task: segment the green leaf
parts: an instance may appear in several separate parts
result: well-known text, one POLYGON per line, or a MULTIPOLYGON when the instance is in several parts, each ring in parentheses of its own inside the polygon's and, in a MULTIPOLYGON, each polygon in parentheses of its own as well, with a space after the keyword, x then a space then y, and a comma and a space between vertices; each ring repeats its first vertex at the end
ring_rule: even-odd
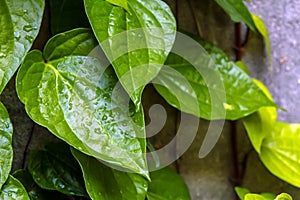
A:
POLYGON ((105 0, 108 2, 112 4, 123 8, 127 11, 129 11, 128 2, 128 0, 105 0))
POLYGON ((73 158, 69 149, 68 145, 64 145, 57 143, 59 144, 51 144, 56 146, 51 148, 61 149, 60 150, 52 151, 44 150, 31 150, 28 165, 28 169, 32 176, 35 182, 42 188, 48 190, 55 190, 68 195, 86 196, 86 192, 85 190, 84 183, 80 169, 76 162, 73 158))
POLYGON ((54 191, 44 190, 37 186, 33 179, 31 175, 28 171, 24 170, 20 169, 22 170, 18 170, 12 175, 21 182, 25 188, 31 200, 54 200, 52 199, 59 200, 64 200, 68 198, 68 197, 58 192, 54 191))
POLYGON ((263 196, 266 200, 275 200, 276 196, 276 195, 269 193, 262 193, 259 195, 263 196))
POLYGON ((50 20, 51 27, 51 31, 53 35, 76 28, 83 27, 90 27, 89 22, 86 15, 84 11, 84 5, 82 0, 51 0, 49 1, 50 5, 50 13, 51 17, 50 20))
POLYGON ((147 199, 150 200, 187 200, 191 199, 188 188, 187 187, 184 181, 181 176, 180 176, 170 168, 165 168, 160 170, 149 173, 152 181, 149 183, 149 187, 147 195, 147 199))
POLYGON ((16 71, 19 66, 23 60, 26 54, 31 47, 33 42, 39 31, 40 26, 42 18, 44 7, 44 1, 42 0, 14 1, 16 0, 0 0, 0 28, 1 26, 0 33, 0 94, 8 82, 16 71))
POLYGON ((147 192, 147 182, 142 176, 135 174, 122 172, 111 168, 101 163, 96 159, 92 157, 86 155, 79 152, 72 148, 72 153, 79 163, 83 171, 86 188, 88 192, 90 197, 94 200, 144 200, 147 192))
POLYGON ((273 200, 293 200, 293 199, 290 195, 286 193, 283 193, 279 195, 273 200))
MULTIPOLYGON (((261 145, 265 137, 272 131, 273 125, 276 122, 277 118, 277 113, 276 108, 272 107, 264 107, 262 108, 261 108, 255 113, 243 119, 243 123, 247 131, 250 140, 255 150, 259 153, 261 152, 261 145)), ((253 81, 265 94, 271 101, 272 99, 271 95, 270 93, 264 84, 258 80, 254 79, 253 80, 253 81)))
POLYGON ((235 64, 241 69, 248 75, 250 76, 250 72, 248 67, 245 63, 241 61, 237 61, 235 64))
POLYGON ((244 4, 242 0, 215 0, 218 4, 230 17, 232 21, 237 22, 244 22, 252 31, 257 32, 257 30, 253 20, 250 13, 248 9, 244 4))
POLYGON ((124 2, 117 0, 112 1, 100 0, 96 1, 92 0, 84 0, 85 8, 94 32, 100 44, 108 58, 112 64, 117 75, 125 89, 128 93, 136 106, 140 104, 142 92, 145 86, 158 74, 166 59, 171 49, 175 39, 176 31, 176 21, 170 9, 167 4, 160 0, 128 0, 128 13, 124 8, 114 5, 108 2, 113 2, 124 7, 124 2))
MULTIPOLYGON (((80 151, 117 166, 148 176, 148 171, 145 156, 146 146, 143 109, 141 107, 138 112, 134 112, 134 106, 130 102, 129 97, 117 82, 118 81, 112 69, 101 65, 98 59, 91 57, 65 54, 58 58, 60 50, 55 48, 52 50, 48 50, 54 46, 59 39, 56 37, 47 44, 44 55, 38 51, 32 51, 27 56, 17 75, 17 92, 20 99, 25 105, 26 110, 29 116, 37 123, 47 128, 55 135, 80 151)), ((63 45, 68 53, 75 45, 80 46, 81 42, 74 44, 74 38, 65 37, 68 38, 63 45)), ((73 31, 82 34, 78 29, 73 31)), ((84 53, 79 50, 76 54, 84 53)), ((83 36, 83 42, 87 41, 83 36)), ((63 47, 57 47, 63 49, 63 47)))
POLYGON ((264 197, 258 194, 246 194, 244 200, 266 200, 264 197))
POLYGON ((18 180, 11 176, 9 176, 6 182, 2 187, 0 190, 0 199, 5 200, 17 200, 15 199, 22 200, 30 200, 26 191, 24 187, 18 180))
MULTIPOLYGON (((166 61, 165 65, 170 67, 164 67, 153 82, 156 89, 166 100, 169 104, 184 112, 207 119, 222 119, 224 118, 234 120, 247 116, 264 106, 276 106, 253 82, 251 78, 226 56, 226 54, 216 47, 205 41, 198 39, 197 40, 208 53, 202 53, 206 55, 197 55, 195 63, 208 63, 198 68, 179 56, 171 53, 166 61)), ((194 54, 191 46, 190 50, 186 49, 187 54, 194 54)))
POLYGON ((250 191, 248 189, 240 187, 235 187, 235 189, 234 187, 235 191, 240 199, 243 200, 244 200, 246 194, 250 193, 250 191))
POLYGON ((6 109, 2 103, 0 101, 0 156, 1 154, 0 163, 0 189, 3 184, 4 184, 8 177, 11 170, 12 163, 13 159, 12 138, 13 130, 12 124, 9 118, 9 116, 6 109))
POLYGON ((300 187, 300 134, 300 124, 291 124, 280 122, 275 122, 269 134, 265 138, 262 143, 260 157, 265 166, 269 169, 271 173, 285 181, 297 187, 300 187))
POLYGON ((263 20, 258 16, 254 14, 252 14, 252 18, 254 22, 256 27, 259 32, 264 38, 265 44, 266 46, 269 59, 269 61, 272 67, 272 60, 271 47, 269 38, 269 34, 266 26, 263 20))

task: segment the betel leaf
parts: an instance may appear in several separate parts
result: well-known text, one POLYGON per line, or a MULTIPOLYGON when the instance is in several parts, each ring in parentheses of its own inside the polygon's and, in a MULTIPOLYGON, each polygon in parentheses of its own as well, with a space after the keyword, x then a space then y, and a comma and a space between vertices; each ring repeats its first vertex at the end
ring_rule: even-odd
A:
POLYGON ((269 134, 265 137, 262 143, 261 148, 261 152, 259 156, 265 166, 269 169, 271 173, 285 181, 297 187, 300 187, 300 154, 299 156, 300 148, 300 124, 291 124, 280 122, 275 122, 270 130, 269 134))
POLYGON ((84 11, 84 4, 82 0, 51 0, 49 1, 50 5, 50 14, 51 16, 50 21, 51 27, 51 31, 53 35, 76 28, 83 27, 90 27, 89 22, 86 15, 84 11))
POLYGON ((47 190, 51 190, 58 191, 65 194, 70 195, 83 196, 87 196, 85 189, 81 171, 77 163, 73 158, 68 145, 60 143, 55 144, 53 142, 51 145, 56 147, 51 148, 52 151, 47 150, 32 150, 29 157, 28 164, 28 169, 34 180, 40 187, 47 190))
MULTIPOLYGON (((28 54, 17 75, 17 92, 20 99, 25 105, 26 110, 30 117, 37 123, 48 128, 55 135, 77 149, 87 154, 103 160, 114 165, 148 176, 148 171, 145 156, 146 146, 144 124, 143 112, 142 108, 135 112, 133 104, 131 104, 128 96, 117 82, 113 69, 102 66, 97 58, 78 55, 86 52, 76 51, 76 56, 64 54, 61 58, 52 55, 58 55, 59 50, 55 48, 51 52, 47 49, 53 47, 59 39, 57 36, 47 44, 43 54, 38 51, 33 51, 28 54)), ((63 45, 67 52, 79 43, 74 43, 75 40, 68 38, 63 45)), ((65 37, 65 32, 59 36, 65 37)))
POLYGON ((257 27, 257 29, 262 36, 263 36, 267 50, 268 55, 269 59, 269 61, 272 67, 272 60, 271 47, 269 38, 269 34, 266 26, 263 20, 258 16, 254 14, 252 14, 252 18, 254 22, 256 27, 257 27))
POLYGON ((237 22, 244 22, 252 31, 257 32, 256 26, 247 7, 245 5, 243 1, 241 0, 215 0, 220 7, 229 15, 232 21, 237 22))
POLYGON ((31 200, 54 200, 52 199, 59 200, 66 200, 68 197, 65 195, 64 195, 61 193, 54 191, 45 190, 39 187, 34 181, 31 175, 28 171, 20 169, 15 172, 14 171, 13 177, 17 179, 22 183, 26 190, 31 200))
POLYGON ((173 170, 167 167, 160 170, 156 171, 150 173, 151 181, 149 184, 149 187, 147 195, 147 199, 150 200, 171 200, 169 199, 176 200, 187 200, 191 199, 188 188, 187 187, 184 181, 180 175, 179 175, 173 170))
MULTIPOLYGON (((165 64, 167 67, 163 67, 157 78, 153 81, 156 89, 167 101, 168 103, 184 112, 207 119, 228 119, 235 120, 246 116, 254 112, 264 106, 276 106, 263 92, 259 87, 254 84, 251 78, 232 61, 226 55, 226 54, 216 47, 205 41, 198 39, 196 40, 207 52, 207 56, 201 56, 201 51, 194 62, 196 63, 208 63, 198 68, 180 56, 172 53, 169 56, 165 64), (207 60, 209 56, 215 63, 209 62, 207 60), (221 80, 221 84, 216 83, 221 80), (213 96, 215 101, 213 102, 213 96)), ((189 48, 185 47, 186 54, 193 54, 194 48, 192 47, 189 48)), ((173 48, 181 48, 175 46, 173 48)))
POLYGON ((44 1, 42 0, 14 1, 16 0, 0 0, 0 67, 0 94, 15 72, 23 60, 26 54, 29 50, 33 42, 39 31, 40 25, 41 24, 44 6, 44 1))
MULTIPOLYGON (((247 131, 250 140, 255 150, 259 153, 261 152, 261 145, 264 139, 271 131, 273 127, 273 124, 276 122, 277 118, 277 113, 276 108, 272 107, 262 107, 256 112, 251 115, 246 117, 243 119, 243 123, 247 131)), ((265 94, 269 99, 273 101, 273 100, 270 93, 264 84, 258 80, 257 79, 253 79, 253 81, 265 94)))
POLYGON ((137 174, 129 173, 124 172, 113 169, 103 164, 98 160, 92 157, 86 155, 72 148, 72 153, 79 163, 82 169, 87 190, 90 197, 94 200, 134 200, 145 200, 146 195, 147 191, 147 181, 141 176, 137 174))
POLYGON ((0 156, 1 154, 0 163, 0 189, 3 184, 4 184, 8 177, 11 170, 12 163, 13 159, 12 138, 13 130, 12 124, 9 118, 9 116, 6 109, 2 103, 0 101, 0 156))
POLYGON ((2 187, 0 190, 0 199, 5 200, 17 200, 15 199, 22 200, 30 200, 26 191, 24 187, 18 180, 11 176, 9 176, 6 182, 2 187))
POLYGON ((158 74, 166 59, 171 49, 175 39, 176 31, 176 21, 170 9, 167 4, 160 0, 128 0, 123 2, 116 0, 111 1, 101 0, 96 1, 92 0, 84 0, 86 12, 96 37, 108 58, 112 64, 117 75, 125 89, 130 96, 136 106, 140 104, 142 92, 145 86, 158 74), (127 1, 128 11, 124 10, 125 3, 127 1))

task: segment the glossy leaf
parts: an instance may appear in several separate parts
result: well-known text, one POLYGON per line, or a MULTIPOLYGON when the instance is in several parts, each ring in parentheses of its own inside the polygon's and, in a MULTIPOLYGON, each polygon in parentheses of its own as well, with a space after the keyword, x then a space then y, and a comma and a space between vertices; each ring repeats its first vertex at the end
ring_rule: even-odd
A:
POLYGON ((0 161, 0 189, 3 184, 4 184, 8 177, 11 170, 12 163, 13 159, 12 138, 13 130, 12 124, 9 118, 9 116, 6 109, 2 103, 0 101, 0 156, 1 154, 0 161))
MULTIPOLYGON (((252 79, 233 62, 219 49, 207 42, 198 39, 198 41, 208 53, 210 57, 214 60, 214 64, 209 63, 205 66, 198 69, 182 58, 174 54, 170 54, 165 64, 170 67, 164 67, 158 76, 154 81, 154 85, 156 89, 167 101, 171 105, 182 111, 207 119, 222 119, 224 118, 234 120, 244 117, 254 112, 264 106, 276 106, 253 82, 252 79), (212 95, 217 96, 217 102, 212 103, 212 95), (221 81, 221 85, 216 84, 217 81, 221 81), (213 109, 219 112, 212 112, 213 109), (226 112, 226 116, 222 113, 226 112), (176 98, 174 95, 176 92, 176 98)), ((208 62, 205 60, 201 60, 203 56, 199 56, 199 60, 195 62, 208 62)))
MULTIPOLYGON (((264 107, 262 108, 261 108, 255 113, 243 119, 243 123, 247 131, 250 140, 255 150, 259 153, 261 152, 261 145, 265 137, 271 132, 275 122, 276 122, 277 118, 277 113, 276 108, 272 107, 264 107)), ((254 79, 253 80, 253 81, 265 94, 269 99, 273 101, 273 100, 270 93, 264 84, 258 80, 254 79)))
POLYGON ((101 46, 112 64, 117 75, 124 87, 137 107, 140 103, 143 89, 159 72, 165 61, 171 49, 175 39, 176 29, 176 21, 170 9, 167 4, 160 0, 129 0, 122 2, 118 0, 100 0, 96 1, 92 0, 84 0, 85 8, 94 32, 101 46), (128 6, 128 10, 124 9, 126 2, 128 6))
POLYGON ((295 186, 300 187, 300 134, 300 124, 291 124, 280 122, 275 122, 269 134, 265 138, 262 143, 260 157, 265 166, 269 169, 271 173, 285 181, 295 186))
POLYGON ((74 149, 72 149, 72 153, 79 163, 83 171, 86 188, 88 192, 90 197, 94 200, 144 200, 147 192, 147 182, 142 176, 135 174, 118 171, 107 166, 101 163, 96 159, 92 157, 85 155, 74 149))
POLYGON ((165 168, 160 170, 149 173, 152 181, 149 183, 149 187, 147 195, 147 199, 150 200, 171 200, 169 199, 176 200, 187 200, 191 199, 188 188, 187 187, 184 181, 180 175, 179 175, 171 169, 169 168, 165 168))
POLYGON ((26 54, 31 47, 34 40, 38 34, 42 18, 44 6, 44 1, 42 0, 14 1, 16 0, 0 0, 0 40, 0 94, 8 82, 16 71, 19 66, 23 60, 26 54))
POLYGON ((242 0, 215 0, 218 4, 219 6, 223 8, 225 12, 229 15, 232 21, 237 22, 243 22, 248 25, 248 26, 252 31, 257 32, 257 30, 254 22, 248 9, 245 5, 242 0))
POLYGON ((262 36, 263 36, 267 50, 268 55, 270 64, 272 65, 272 58, 271 47, 269 38, 269 34, 266 26, 263 20, 258 16, 254 14, 252 14, 252 18, 256 27, 257 27, 257 29, 262 36))
POLYGON ((86 192, 85 190, 84 183, 80 169, 76 162, 73 158, 69 150, 69 146, 63 144, 57 143, 59 144, 50 144, 56 146, 51 149, 56 151, 40 150, 31 150, 28 165, 28 169, 32 176, 35 182, 42 188, 48 190, 55 190, 68 195, 86 196, 86 192))
POLYGON ((112 4, 123 8, 127 11, 129 10, 128 5, 128 1, 126 0, 105 0, 112 4))
MULTIPOLYGON (((148 176, 148 171, 145 156, 146 147, 143 112, 142 107, 136 114, 133 106, 130 102, 129 97, 117 83, 117 79, 112 69, 101 66, 100 62, 95 58, 76 55, 77 56, 63 54, 61 59, 57 57, 59 50, 55 48, 52 50, 48 50, 54 46, 59 39, 55 38, 47 44, 44 55, 38 51, 33 51, 29 53, 19 71, 17 78, 17 88, 18 96, 25 105, 26 110, 30 117, 37 123, 48 128, 54 134, 61 139, 65 141, 75 148, 87 154, 103 160, 114 165, 148 176), (47 58, 56 58, 52 60, 47 58)), ((68 53, 74 46, 82 44, 75 44, 72 38, 65 41, 63 45, 68 53)), ((78 55, 86 52, 77 51, 78 55)))
POLYGON ((68 197, 60 193, 55 191, 51 191, 42 189, 38 186, 36 184, 33 179, 31 175, 28 171, 24 170, 18 170, 12 175, 21 182, 25 188, 31 200, 54 200, 52 199, 59 200, 66 200, 68 197))
POLYGON ((90 27, 89 22, 86 15, 84 11, 84 5, 82 0, 51 0, 49 1, 50 5, 50 14, 51 16, 50 21, 51 27, 51 31, 53 35, 76 28, 83 27, 90 27))
POLYGON ((0 190, 0 199, 5 200, 17 200, 15 199, 22 200, 30 200, 24 187, 18 180, 11 176, 9 176, 6 182, 2 187, 0 190))

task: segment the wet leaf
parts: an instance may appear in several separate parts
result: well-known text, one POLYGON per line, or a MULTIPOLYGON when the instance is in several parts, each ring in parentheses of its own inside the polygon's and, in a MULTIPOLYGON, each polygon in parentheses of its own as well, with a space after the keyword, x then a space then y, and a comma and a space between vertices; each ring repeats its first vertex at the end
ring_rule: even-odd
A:
POLYGON ((169 199, 176 200, 187 200, 191 199, 188 188, 187 187, 184 181, 181 176, 180 176, 170 168, 165 168, 160 170, 149 173, 152 181, 149 183, 149 187, 147 195, 147 199, 150 200, 171 200, 169 199))
POLYGON ((85 155, 74 149, 72 149, 72 153, 79 163, 82 169, 84 176, 86 187, 90 197, 94 200, 140 200, 144 200, 147 192, 147 181, 141 176, 136 174, 119 171, 111 168, 105 165, 96 159, 92 157, 85 155))
POLYGON ((171 49, 175 39, 176 29, 176 21, 170 9, 167 4, 160 0, 130 0, 126 1, 110 0, 111 1, 100 0, 96 1, 92 0, 84 0, 85 8, 94 32, 101 46, 112 64, 117 75, 125 89, 137 107, 139 106, 143 89, 159 72, 165 61, 171 49), (126 2, 129 10, 124 9, 126 2))
POLYGON ((14 1, 16 0, 0 0, 0 40, 0 94, 8 82, 16 71, 19 66, 23 60, 26 54, 31 47, 34 40, 38 34, 42 18, 44 7, 44 1, 42 0, 14 1))
MULTIPOLYGON (((157 78, 153 81, 156 89, 167 101, 171 105, 182 111, 207 119, 228 119, 235 120, 247 116, 256 111, 260 108, 266 106, 276 106, 263 92, 259 87, 254 84, 251 78, 232 61, 226 55, 226 54, 216 47, 205 41, 197 39, 199 43, 207 52, 203 51, 195 55, 194 63, 205 63, 199 67, 192 64, 183 58, 172 53, 169 56, 165 64, 167 67, 163 67, 157 78)), ((194 47, 190 47, 185 50, 189 54, 194 54, 194 47)))
POLYGON ((0 199, 5 200, 17 200, 15 199, 22 200, 30 200, 26 191, 24 187, 18 180, 11 176, 9 176, 6 182, 2 187, 0 190, 0 199))
MULTIPOLYGON (((55 51, 59 52, 55 47, 52 52, 48 48, 53 47, 56 42, 53 45, 51 40, 46 47, 44 55, 38 51, 33 51, 28 54, 18 73, 17 80, 17 88, 18 96, 25 105, 26 110, 29 116, 37 123, 48 128, 52 133, 72 146, 80 151, 117 166, 148 176, 148 171, 145 156, 146 146, 144 124, 143 111, 140 107, 139 112, 135 112, 134 106, 130 103, 130 99, 118 82, 111 67, 102 66, 100 62, 97 58, 80 55, 85 53, 80 51, 73 55, 64 54, 62 58, 57 58, 55 51), (48 57, 56 58, 48 60, 48 57)), ((74 43, 73 39, 67 39, 63 45, 67 48, 65 52, 73 52, 68 50, 81 43, 74 43)), ((82 33, 77 28, 76 32, 82 33)), ((59 41, 58 37, 53 41, 59 41)), ((65 37, 65 33, 60 36, 65 37)), ((83 43, 87 39, 83 38, 83 43)))
POLYGON ((248 25, 248 26, 252 31, 257 32, 256 26, 247 7, 245 5, 243 1, 241 0, 215 0, 219 5, 219 6, 223 8, 225 12, 229 15, 232 21, 237 22, 243 22, 248 25))
POLYGON ((9 118, 9 116, 6 109, 2 103, 0 101, 0 156, 1 154, 0 163, 0 189, 3 184, 4 184, 8 177, 11 170, 12 163, 13 159, 12 138, 13 130, 12 124, 9 118))

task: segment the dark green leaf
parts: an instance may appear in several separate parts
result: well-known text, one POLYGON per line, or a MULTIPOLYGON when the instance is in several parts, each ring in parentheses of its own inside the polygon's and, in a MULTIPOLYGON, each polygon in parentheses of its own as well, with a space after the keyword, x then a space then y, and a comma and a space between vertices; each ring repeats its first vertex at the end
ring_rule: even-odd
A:
POLYGON ((10 176, 9 176, 6 182, 2 187, 0 190, 0 199, 3 200, 30 200, 26 191, 22 184, 16 179, 14 177, 10 176))
POLYGON ((84 4, 82 0, 50 0, 49 3, 50 3, 51 25, 51 30, 53 35, 76 28, 83 27, 90 27, 87 17, 84 11, 84 4))
POLYGON ((12 124, 9 118, 9 116, 6 109, 2 103, 0 101, 0 156, 1 154, 0 163, 0 189, 3 184, 4 184, 8 177, 11 170, 12 163, 13 159, 12 140, 13 129, 12 124))
POLYGON ((136 105, 140 104, 142 92, 145 86, 158 74, 168 55, 171 49, 175 39, 176 29, 176 21, 170 9, 167 4, 160 0, 127 0, 128 12, 123 8, 125 3, 117 0, 110 1, 100 0, 96 1, 92 0, 84 0, 85 8, 89 19, 95 34, 103 49, 113 66, 120 81, 136 105), (122 7, 116 6, 110 3, 123 6, 122 7))
POLYGON ((269 38, 269 34, 266 26, 263 20, 258 16, 254 14, 252 14, 252 18, 254 22, 256 27, 259 32, 264 38, 265 43, 267 50, 268 55, 270 64, 272 65, 272 60, 271 47, 269 38))
POLYGON ((147 195, 147 199, 150 200, 187 200, 191 199, 188 188, 187 187, 184 181, 181 176, 180 176, 170 168, 165 168, 160 170, 153 172, 150 173, 151 182, 149 183, 149 187, 147 195))
MULTIPOLYGON (((52 52, 46 48, 53 47, 58 38, 53 38, 54 45, 51 40, 45 48, 45 55, 38 51, 33 51, 29 53, 19 71, 17 78, 17 90, 19 97, 24 104, 27 112, 34 121, 46 127, 54 134, 61 139, 65 141, 75 148, 87 154, 103 160, 112 164, 148 176, 148 171, 145 156, 146 147, 143 112, 142 108, 135 114, 133 105, 130 102, 129 97, 117 83, 117 79, 112 69, 101 65, 97 58, 76 55, 78 56, 65 55, 61 58, 57 58, 58 50, 54 48, 52 52), (48 55, 50 55, 56 60, 48 60, 48 55), (46 64, 43 58, 47 59, 46 64)), ((64 45, 67 53, 74 46, 82 44, 75 44, 73 39, 68 38, 64 45)), ((82 34, 79 29, 73 31, 82 34)), ((86 42, 86 38, 83 38, 83 42, 86 42)), ((78 54, 85 53, 78 51, 78 54)))
POLYGON ((219 5, 219 6, 223 8, 225 12, 229 15, 232 21, 237 22, 242 22, 246 23, 251 30, 255 32, 257 32, 257 30, 250 13, 247 8, 244 4, 242 0, 215 0, 219 5))
POLYGON ((72 153, 78 161, 82 169, 84 176, 86 187, 88 192, 90 196, 93 200, 144 200, 147 192, 147 182, 142 176, 135 174, 118 171, 107 166, 101 163, 96 159, 92 157, 85 155, 74 149, 72 149, 72 153))
MULTIPOLYGON (((68 195, 86 196, 84 184, 79 166, 73 158, 69 150, 70 149, 65 150, 65 146, 61 150, 53 152, 42 150, 31 150, 28 165, 28 169, 32 176, 34 180, 41 188, 49 190, 55 190, 68 195)), ((56 144, 55 146, 57 149, 61 147, 61 144, 56 144)), ((54 147, 51 148, 54 149, 54 147)))
POLYGON ((21 182, 25 188, 31 200, 66 200, 68 197, 60 193, 55 191, 51 191, 42 189, 38 186, 36 184, 33 179, 31 175, 28 171, 24 170, 18 170, 12 175, 21 182))
POLYGON ((23 60, 26 54, 31 47, 32 44, 39 31, 40 26, 42 18, 44 6, 44 0, 28 0, 24 1, 18 0, 0 0, 0 43, 0 94, 15 72, 23 60))
MULTIPOLYGON (((233 62, 219 49, 207 42, 198 39, 198 41, 208 53, 202 50, 202 52, 196 52, 194 63, 207 63, 200 66, 190 64, 189 62, 177 55, 171 53, 165 64, 170 67, 164 67, 154 82, 155 87, 160 94, 166 99, 168 103, 182 111, 207 119, 222 119, 224 118, 234 120, 244 117, 254 112, 264 106, 276 106, 253 82, 252 79, 233 62)), ((186 54, 195 54, 194 50, 195 46, 189 47, 185 47, 186 54)), ((173 48, 181 48, 176 46, 173 48)))

